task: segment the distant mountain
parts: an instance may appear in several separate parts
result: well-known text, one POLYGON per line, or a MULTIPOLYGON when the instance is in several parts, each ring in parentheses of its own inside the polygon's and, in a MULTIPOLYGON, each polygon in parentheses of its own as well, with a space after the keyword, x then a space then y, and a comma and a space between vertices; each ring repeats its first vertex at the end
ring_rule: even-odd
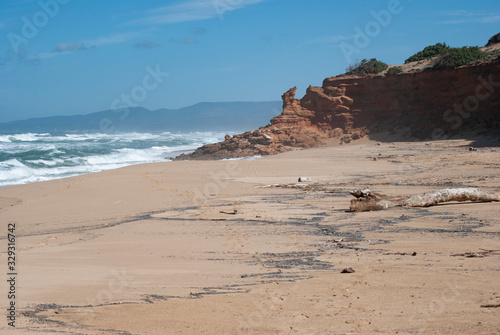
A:
POLYGON ((270 102, 229 102, 211 103, 205 102, 179 109, 161 109, 153 111, 139 107, 110 110, 83 115, 47 117, 0 123, 0 133, 55 132, 156 132, 164 131, 175 132, 202 131, 233 131, 237 132, 251 130, 268 124, 270 119, 280 114, 282 107, 282 101, 274 101, 270 102))

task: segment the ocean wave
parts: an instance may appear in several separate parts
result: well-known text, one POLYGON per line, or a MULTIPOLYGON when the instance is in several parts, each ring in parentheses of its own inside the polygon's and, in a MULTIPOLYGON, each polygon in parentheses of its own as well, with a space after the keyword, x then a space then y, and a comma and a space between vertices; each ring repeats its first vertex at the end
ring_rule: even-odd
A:
POLYGON ((51 178, 48 170, 44 169, 36 169, 30 168, 15 158, 4 162, 0 162, 0 186, 5 186, 9 185, 22 184, 46 180, 52 179, 51 178))
POLYGON ((23 133, 23 134, 1 135, 0 138, 0 142, 5 142, 9 143, 16 142, 33 142, 41 140, 45 138, 49 138, 51 135, 48 133, 36 134, 38 133, 23 133))
POLYGON ((33 133, 4 135, 0 135, 0 186, 15 185, 61 178, 117 168, 135 164, 166 161, 180 154, 189 152, 204 144, 212 143, 222 140, 225 134, 233 134, 229 132, 207 132, 177 133, 164 132, 162 133, 132 133, 110 134, 97 133, 85 134, 41 134, 33 133))

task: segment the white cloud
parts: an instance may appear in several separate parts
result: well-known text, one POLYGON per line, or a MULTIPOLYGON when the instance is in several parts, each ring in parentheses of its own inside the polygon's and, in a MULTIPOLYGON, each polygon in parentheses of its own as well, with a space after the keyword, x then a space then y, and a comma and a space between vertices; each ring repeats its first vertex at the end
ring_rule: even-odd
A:
POLYGON ((86 45, 80 42, 76 42, 78 43, 60 43, 54 50, 54 51, 59 52, 71 51, 84 50, 88 48, 86 45))
POLYGON ((474 11, 456 10, 452 10, 454 11, 449 11, 442 13, 448 16, 453 16, 456 18, 440 22, 442 24, 453 24, 476 23, 483 24, 496 23, 500 22, 500 15, 497 13, 482 11, 474 11))
POLYGON ((86 49, 97 47, 113 44, 123 43, 131 40, 141 35, 137 32, 133 32, 129 33, 118 34, 100 37, 96 38, 96 39, 79 42, 61 43, 56 46, 51 52, 42 52, 35 55, 29 58, 27 57, 21 57, 25 60, 40 60, 47 59, 63 55, 68 55, 72 54, 77 51, 88 50, 86 49))
POLYGON ((160 47, 161 45, 157 43, 147 40, 143 40, 145 41, 138 42, 133 45, 134 48, 141 49, 154 49, 160 47))
POLYGON ((88 48, 93 47, 98 47, 106 45, 114 44, 118 44, 120 43, 129 41, 141 35, 137 32, 133 32, 131 33, 115 34, 115 35, 100 37, 96 39, 88 41, 83 42, 88 48))
POLYGON ((73 53, 70 51, 57 51, 55 52, 46 52, 37 54, 37 57, 40 59, 47 59, 58 56, 63 55, 67 55, 73 53))
POLYGON ((449 20, 441 22, 443 24, 456 24, 475 23, 486 24, 491 23, 495 23, 500 22, 500 16, 487 16, 489 17, 477 18, 458 19, 456 20, 449 20))
POLYGON ((64 52, 85 50, 91 48, 97 47, 114 44, 117 44, 129 41, 141 35, 137 32, 132 32, 130 33, 125 33, 99 37, 95 39, 80 42, 66 43, 60 43, 54 48, 54 52, 64 52))
POLYGON ((129 24, 148 25, 155 25, 204 20, 222 16, 224 13, 243 8, 247 6, 265 1, 266 0, 242 0, 238 1, 228 0, 191 0, 182 3, 158 8, 149 11, 147 16, 141 19, 130 21, 129 24))
POLYGON ((494 15, 486 17, 480 19, 480 23, 495 23, 500 22, 500 15, 494 15))

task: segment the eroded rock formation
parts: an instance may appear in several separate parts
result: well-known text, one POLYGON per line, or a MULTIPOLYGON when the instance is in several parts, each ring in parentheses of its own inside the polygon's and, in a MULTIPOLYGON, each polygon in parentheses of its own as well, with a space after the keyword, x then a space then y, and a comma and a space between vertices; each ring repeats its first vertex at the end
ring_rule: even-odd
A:
POLYGON ((444 139, 459 134, 498 131, 500 127, 500 64, 498 56, 482 63, 456 69, 438 70, 421 69, 390 76, 384 74, 361 77, 342 75, 325 79, 321 87, 310 86, 302 99, 295 99, 296 87, 283 94, 283 113, 271 120, 271 124, 253 131, 226 138, 224 142, 202 146, 190 155, 181 155, 176 159, 216 159, 262 155, 270 155, 300 148, 308 148, 321 145, 332 139, 344 144, 367 135, 374 137, 381 132, 397 134, 408 139, 444 139))

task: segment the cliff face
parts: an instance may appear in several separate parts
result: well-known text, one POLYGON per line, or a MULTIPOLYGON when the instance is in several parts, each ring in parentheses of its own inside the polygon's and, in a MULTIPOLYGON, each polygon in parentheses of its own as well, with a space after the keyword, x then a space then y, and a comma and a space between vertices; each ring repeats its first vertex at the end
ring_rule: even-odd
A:
POLYGON ((368 78, 349 78, 342 76, 327 78, 323 83, 323 87, 310 87, 301 102, 302 107, 315 111, 313 123, 325 131, 329 131, 329 125, 338 126, 347 134, 359 131, 367 133, 405 129, 406 136, 418 139, 438 139, 463 133, 484 126, 489 129, 498 129, 500 117, 500 62, 493 62, 475 66, 437 71, 427 71, 391 76, 379 76, 368 78))
POLYGON ((362 77, 342 75, 325 79, 321 88, 310 86, 302 99, 295 99, 296 87, 283 94, 283 113, 272 119, 271 124, 253 131, 231 137, 227 135, 224 142, 203 146, 190 155, 182 155, 177 159, 215 159, 274 154, 299 148, 307 148, 322 145, 330 139, 338 139, 342 144, 364 136, 375 136, 380 132, 398 133, 407 138, 422 139, 443 139, 451 136, 485 132, 500 132, 500 63, 498 58, 487 63, 455 69, 424 71, 388 76, 374 76, 362 77))

